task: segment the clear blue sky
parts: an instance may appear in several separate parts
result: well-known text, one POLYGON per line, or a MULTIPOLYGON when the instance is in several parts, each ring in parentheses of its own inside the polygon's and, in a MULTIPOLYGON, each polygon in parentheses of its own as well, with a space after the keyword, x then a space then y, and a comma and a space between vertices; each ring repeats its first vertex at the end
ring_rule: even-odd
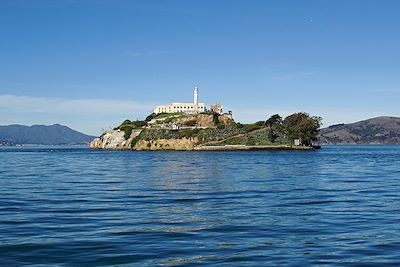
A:
POLYGON ((145 117, 155 105, 178 101, 192 101, 193 86, 198 85, 200 89, 200 100, 208 104, 221 101, 227 109, 232 110, 237 121, 247 122, 265 119, 275 113, 286 115, 300 110, 323 117, 324 126, 382 115, 400 116, 400 1, 392 0, 317 0, 313 1, 215 0, 145 0, 141 1, 115 0, 38 0, 34 1, 2 0, 0 4, 0 124, 46 124, 61 123, 84 132, 97 135, 127 118, 133 119, 145 117))

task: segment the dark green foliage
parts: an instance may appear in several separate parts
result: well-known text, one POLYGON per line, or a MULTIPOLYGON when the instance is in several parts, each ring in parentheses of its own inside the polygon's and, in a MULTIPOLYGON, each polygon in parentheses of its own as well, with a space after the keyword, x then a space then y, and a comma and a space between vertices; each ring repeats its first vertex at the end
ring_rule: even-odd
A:
POLYGON ((147 122, 148 122, 155 118, 157 116, 155 115, 157 114, 153 113, 149 115, 148 115, 145 120, 147 122))
POLYGON ((114 130, 118 130, 119 129, 125 131, 125 129, 130 127, 135 128, 140 128, 147 125, 147 122, 145 121, 137 120, 135 121, 125 120, 121 125, 115 128, 114 129, 114 130))
POLYGON ((215 128, 211 128, 203 129, 199 130, 197 136, 200 142, 200 143, 204 143, 214 141, 218 141, 226 139, 232 136, 245 133, 245 131, 243 127, 239 128, 236 124, 231 124, 233 125, 228 125, 222 128, 219 127, 215 128))
POLYGON ((184 126, 196 126, 197 125, 197 121, 194 119, 192 120, 190 120, 183 123, 184 126))
POLYGON ((318 135, 322 118, 313 116, 312 117, 308 114, 303 112, 299 112, 291 115, 285 118, 283 122, 284 129, 287 137, 290 142, 292 142, 296 139, 299 139, 302 144, 308 146, 312 145, 312 142, 316 140, 318 135))
POLYGON ((267 133, 267 137, 268 139, 271 143, 275 143, 275 142, 278 138, 284 136, 283 123, 282 117, 278 114, 273 114, 265 123, 265 125, 269 128, 267 133))
POLYGON ((243 127, 244 131, 247 132, 253 131, 261 128, 261 127, 255 124, 244 124, 243 127))
POLYGON ((272 142, 266 138, 268 130, 270 130, 268 128, 264 128, 257 131, 249 132, 245 134, 226 139, 222 144, 225 145, 246 145, 250 146, 265 145, 275 145, 273 144, 279 145, 284 144, 284 141, 280 138, 276 139, 275 143, 272 142))
POLYGON ((132 148, 133 147, 137 144, 139 140, 143 139, 143 137, 145 134, 147 130, 145 129, 146 130, 142 130, 139 135, 134 138, 133 139, 131 143, 132 148))
POLYGON ((179 135, 179 138, 191 138, 196 137, 199 131, 198 129, 186 129, 178 131, 179 135))
POLYGON ((280 132, 273 128, 275 127, 271 127, 268 129, 267 136, 268 140, 272 143, 274 143, 276 140, 277 139, 281 136, 281 132, 280 132))
POLYGON ((127 119, 120 125, 128 125, 132 123, 129 119, 127 119))
POLYGON ((271 116, 265 123, 265 125, 271 127, 275 125, 282 125, 283 123, 282 118, 279 114, 275 114, 271 116))
POLYGON ((162 123, 167 124, 172 122, 176 120, 176 118, 174 117, 170 117, 166 118, 166 119, 162 121, 162 123))
POLYGON ((213 121, 214 125, 218 125, 219 123, 219 114, 214 112, 212 115, 213 115, 213 121))
POLYGON ((145 121, 135 120, 137 121, 131 121, 127 119, 119 126, 113 129, 116 130, 120 129, 118 130, 124 131, 124 136, 125 140, 128 140, 133 130, 136 129, 142 128, 142 127, 147 125, 147 122, 145 121))
POLYGON ((140 128, 147 125, 147 122, 145 121, 135 120, 137 121, 132 121, 132 126, 133 124, 134 128, 140 128))
POLYGON ((264 121, 258 121, 254 124, 260 127, 264 127, 266 124, 266 122, 264 121))
POLYGON ((124 136, 125 140, 128 140, 131 135, 133 128, 134 127, 126 127, 124 131, 124 136))

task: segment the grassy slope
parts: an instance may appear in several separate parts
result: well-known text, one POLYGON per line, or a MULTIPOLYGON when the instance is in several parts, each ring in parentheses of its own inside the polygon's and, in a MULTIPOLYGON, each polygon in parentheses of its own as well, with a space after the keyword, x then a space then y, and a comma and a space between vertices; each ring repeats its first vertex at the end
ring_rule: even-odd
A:
POLYGON ((151 122, 152 127, 142 127, 149 124, 142 122, 131 122, 127 120, 115 129, 119 129, 125 132, 125 139, 128 139, 134 129, 138 129, 142 128, 142 133, 131 142, 133 147, 138 141, 143 140, 150 141, 160 139, 168 139, 197 138, 200 144, 209 146, 218 145, 247 145, 251 146, 260 145, 281 145, 285 143, 278 139, 276 143, 271 143, 267 137, 267 128, 258 126, 254 124, 241 124, 232 122, 226 125, 215 123, 213 127, 205 128, 200 128, 190 127, 182 128, 178 131, 170 129, 168 125, 175 123, 180 118, 187 116, 178 112, 177 114, 161 114, 154 117, 151 122))

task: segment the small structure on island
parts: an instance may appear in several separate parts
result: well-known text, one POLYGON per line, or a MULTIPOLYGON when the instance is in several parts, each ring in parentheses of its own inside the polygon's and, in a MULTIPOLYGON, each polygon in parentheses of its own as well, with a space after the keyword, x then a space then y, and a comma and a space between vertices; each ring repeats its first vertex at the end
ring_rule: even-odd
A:
POLYGON ((171 130, 176 131, 177 131, 181 128, 180 127, 179 125, 174 123, 174 124, 171 125, 171 130))
POLYGON ((195 114, 199 113, 206 112, 206 107, 204 103, 199 103, 199 91, 197 85, 194 89, 194 102, 192 103, 173 103, 169 105, 164 105, 158 106, 152 111, 156 114, 165 113, 179 113, 179 112, 191 114, 195 114))
POLYGON ((210 106, 210 111, 214 113, 217 113, 222 115, 223 113, 223 105, 219 103, 217 103, 215 104, 210 106))

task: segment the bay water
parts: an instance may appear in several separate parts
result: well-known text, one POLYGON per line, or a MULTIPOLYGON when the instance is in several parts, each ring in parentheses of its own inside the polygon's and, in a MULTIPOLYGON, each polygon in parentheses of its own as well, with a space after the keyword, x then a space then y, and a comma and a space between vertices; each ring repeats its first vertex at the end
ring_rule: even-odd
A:
POLYGON ((316 151, 199 152, 160 152, 94 151, 87 148, 47 147, 0 147, 0 266, 267 266, 400 266, 400 146, 326 146, 316 151))

